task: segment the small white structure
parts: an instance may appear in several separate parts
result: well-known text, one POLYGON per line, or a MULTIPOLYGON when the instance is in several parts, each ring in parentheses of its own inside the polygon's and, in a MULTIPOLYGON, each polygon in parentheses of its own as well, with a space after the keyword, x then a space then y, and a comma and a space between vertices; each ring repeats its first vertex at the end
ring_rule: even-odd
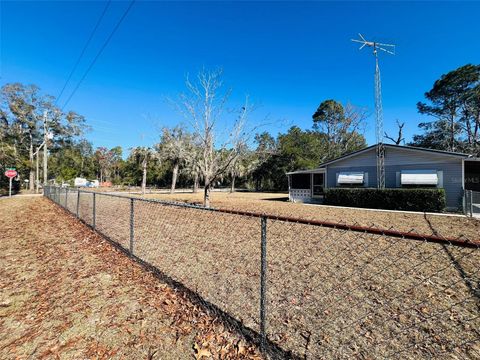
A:
POLYGON ((78 177, 74 179, 74 186, 77 187, 86 187, 87 185, 87 179, 83 178, 80 178, 78 177))

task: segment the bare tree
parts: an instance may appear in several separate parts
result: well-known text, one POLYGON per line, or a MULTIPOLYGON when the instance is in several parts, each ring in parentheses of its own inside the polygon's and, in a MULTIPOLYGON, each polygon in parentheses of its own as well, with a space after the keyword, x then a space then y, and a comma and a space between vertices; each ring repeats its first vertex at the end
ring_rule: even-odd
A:
POLYGON ((99 174, 99 178, 101 183, 105 181, 109 181, 114 160, 115 155, 113 151, 105 147, 98 147, 94 154, 97 164, 98 162, 99 174))
POLYGON ((238 157, 243 147, 247 142, 246 123, 251 110, 247 97, 243 105, 235 112, 236 116, 233 121, 227 121, 227 115, 234 112, 227 112, 225 108, 231 91, 224 89, 221 70, 209 71, 201 70, 193 83, 187 76, 186 83, 187 92, 180 94, 176 108, 184 115, 193 129, 194 139, 200 151, 200 161, 199 165, 204 181, 204 206, 210 207, 210 193, 213 183, 221 176, 227 173, 230 166, 238 157), (227 130, 221 133, 220 129, 227 130))
POLYGON ((399 145, 406 140, 405 139, 403 136, 403 129, 405 125, 405 123, 400 123, 399 120, 396 120, 397 128, 398 126, 398 131, 397 138, 394 138, 390 136, 385 132, 385 138, 393 142, 394 144, 399 145))
POLYGON ((144 195, 146 191, 147 168, 149 161, 157 158, 158 156, 155 150, 149 147, 136 147, 131 150, 131 154, 137 161, 137 162, 141 164, 142 172, 142 182, 141 187, 142 195, 144 195))

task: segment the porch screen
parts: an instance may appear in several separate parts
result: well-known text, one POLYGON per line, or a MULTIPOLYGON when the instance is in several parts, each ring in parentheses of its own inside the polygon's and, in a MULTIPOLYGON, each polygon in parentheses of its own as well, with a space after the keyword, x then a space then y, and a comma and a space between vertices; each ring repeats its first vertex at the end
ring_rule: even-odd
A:
POLYGON ((292 174, 291 177, 291 183, 290 185, 292 189, 310 189, 311 187, 311 174, 292 174))

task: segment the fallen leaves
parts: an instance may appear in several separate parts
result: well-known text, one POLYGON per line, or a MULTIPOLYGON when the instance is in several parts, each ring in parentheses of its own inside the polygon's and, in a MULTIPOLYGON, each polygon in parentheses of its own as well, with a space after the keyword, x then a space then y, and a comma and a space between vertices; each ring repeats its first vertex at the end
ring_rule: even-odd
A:
POLYGON ((187 358, 194 355, 196 359, 261 359, 256 348, 246 344, 239 335, 225 328, 218 319, 210 315, 202 308, 188 300, 182 293, 162 282, 114 248, 107 242, 59 208, 42 198, 14 200, 15 208, 7 213, 0 212, 0 225, 8 234, 8 240, 0 243, 0 253, 12 255, 0 258, 6 265, 1 269, 0 286, 2 293, 0 308, 5 316, 0 318, 0 326, 5 335, 0 338, 0 357, 77 358, 109 359, 113 357, 129 359, 162 359, 166 353, 173 358, 187 358), (22 301, 16 300, 15 294, 22 294, 22 301))
POLYGON ((195 358, 198 360, 202 359, 204 357, 210 357, 211 355, 210 351, 206 348, 203 348, 196 343, 194 344, 195 354, 195 358))

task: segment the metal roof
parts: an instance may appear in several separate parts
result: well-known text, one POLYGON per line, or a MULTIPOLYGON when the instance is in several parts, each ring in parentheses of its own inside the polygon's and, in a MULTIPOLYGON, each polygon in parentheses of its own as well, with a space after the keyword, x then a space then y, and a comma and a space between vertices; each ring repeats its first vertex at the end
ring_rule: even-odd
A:
MULTIPOLYGON (((323 163, 318 166, 318 168, 307 170, 302 170, 290 172, 285 173, 288 175, 295 174, 310 173, 321 172, 325 166, 329 165, 338 161, 355 156, 368 151, 376 147, 378 145, 374 144, 365 148, 344 155, 332 160, 323 163)), ((390 144, 384 144, 385 147, 405 149, 405 150, 414 151, 437 153, 441 155, 449 156, 461 158, 467 158, 471 157, 471 155, 463 153, 446 151, 442 150, 430 149, 418 147, 409 146, 405 146, 390 144)))
POLYGON ((295 174, 313 173, 322 173, 326 170, 323 168, 317 168, 315 169, 305 170, 301 170, 290 172, 285 173, 288 175, 295 174))

